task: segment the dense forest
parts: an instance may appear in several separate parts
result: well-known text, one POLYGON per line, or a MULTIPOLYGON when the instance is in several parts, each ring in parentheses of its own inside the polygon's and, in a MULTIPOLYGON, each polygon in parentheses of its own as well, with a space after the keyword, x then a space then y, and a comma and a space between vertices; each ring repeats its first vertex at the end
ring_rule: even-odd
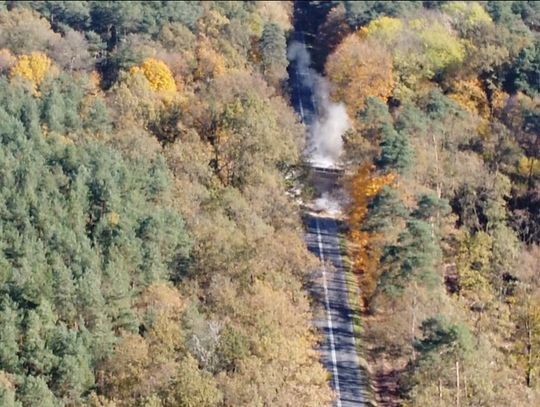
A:
POLYGON ((345 103, 353 126, 344 136, 344 163, 350 176, 345 181, 351 200, 348 211, 349 256, 361 288, 361 304, 366 313, 364 334, 373 377, 383 405, 437 406, 540 406, 540 96, 540 3, 531 1, 435 2, 311 2, 303 5, 313 16, 306 20, 317 68, 331 81, 334 100, 345 103))
POLYGON ((304 245, 299 212, 291 197, 291 167, 299 161, 305 134, 286 97, 286 38, 292 27, 292 2, 202 2, 0 1, 0 405, 4 407, 101 406, 191 407, 230 406, 327 406, 332 396, 316 350, 318 340, 311 327, 311 308, 303 288, 314 263, 304 245))
POLYGON ((304 289, 316 264, 305 248, 299 208, 294 199, 302 180, 296 169, 303 156, 305 130, 289 103, 286 42, 297 11, 317 70, 329 80, 333 102, 345 104, 351 126, 343 136, 344 181, 350 200, 346 211, 347 253, 358 283, 364 317, 362 339, 380 406, 540 406, 540 3, 529 1, 434 1, 222 2, 0 1, 0 405, 7 407, 113 406, 176 407, 290 406, 317 407, 331 405, 330 377, 320 364, 310 302, 304 289))

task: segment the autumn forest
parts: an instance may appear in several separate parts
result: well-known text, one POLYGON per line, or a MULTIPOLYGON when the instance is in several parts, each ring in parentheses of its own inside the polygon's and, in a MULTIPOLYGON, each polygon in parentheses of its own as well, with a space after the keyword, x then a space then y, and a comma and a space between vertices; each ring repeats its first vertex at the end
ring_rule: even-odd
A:
POLYGON ((0 407, 314 407, 331 406, 336 394, 318 352, 324 336, 312 324, 319 311, 308 291, 319 262, 306 248, 302 214, 312 194, 305 168, 306 127, 293 106, 287 49, 293 32, 301 25, 314 71, 328 82, 331 101, 344 107, 349 119, 339 163, 344 172, 338 182, 346 192, 339 221, 344 258, 356 289, 348 300, 361 314, 359 341, 372 397, 365 405, 393 406, 520 407, 540 405, 540 3, 529 1, 434 2, 336 1, 0 1, 0 407))

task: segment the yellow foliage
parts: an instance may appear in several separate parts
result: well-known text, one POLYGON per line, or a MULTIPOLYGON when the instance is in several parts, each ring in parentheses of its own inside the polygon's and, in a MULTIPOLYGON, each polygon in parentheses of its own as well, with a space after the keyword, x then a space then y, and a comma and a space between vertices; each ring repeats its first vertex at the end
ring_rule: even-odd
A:
POLYGON ((466 110, 479 115, 481 117, 487 119, 490 115, 490 108, 488 99, 480 81, 477 77, 472 79, 456 81, 450 94, 449 97, 466 110))
POLYGON ((403 24, 399 19, 385 16, 383 16, 370 22, 364 31, 370 35, 375 36, 380 39, 385 43, 389 43, 396 39, 397 36, 399 35, 403 28, 403 24))
POLYGON ((424 51, 426 60, 429 64, 432 71, 443 69, 450 65, 457 63, 462 62, 465 57, 465 49, 464 42, 451 33, 449 29, 440 23, 435 22, 419 32, 419 36, 425 49, 424 51))
POLYGON ((497 89, 496 89, 492 92, 491 99, 491 105, 492 109, 494 112, 498 112, 502 111, 506 104, 509 98, 509 94, 501 90, 497 89))
POLYGON ((222 54, 221 54, 214 49, 208 40, 203 40, 196 49, 197 67, 195 74, 197 79, 207 80, 224 74, 226 70, 226 61, 222 54))
POLYGON ((89 93, 93 95, 97 94, 101 86, 101 79, 100 74, 96 71, 92 71, 89 75, 89 82, 90 88, 89 93))
POLYGON ((393 96, 401 100, 405 100, 415 93, 418 89, 422 87, 422 83, 433 78, 438 72, 460 63, 464 60, 466 52, 466 42, 458 37, 447 25, 434 19, 422 18, 413 19, 409 21, 386 17, 382 17, 373 21, 365 28, 358 31, 358 37, 374 40, 384 45, 393 62, 392 69, 397 82, 393 88, 395 92, 393 96))
POLYGON ((540 160, 530 157, 523 156, 519 161, 518 166, 518 171, 519 175, 526 177, 536 177, 540 176, 540 160))
POLYGON ((285 31, 291 30, 292 26, 291 19, 292 21, 292 2, 286 1, 257 1, 256 6, 258 13, 264 21, 272 22, 276 24, 285 31))
POLYGON ((171 93, 177 90, 174 78, 168 66, 162 61, 152 58, 148 58, 142 63, 140 67, 133 67, 130 71, 131 75, 143 74, 149 84, 151 89, 157 92, 171 93))
POLYGON ((30 81, 35 87, 39 86, 50 71, 52 66, 52 61, 44 54, 39 52, 35 52, 28 55, 23 55, 19 57, 16 63, 12 68, 10 72, 10 77, 13 78, 19 77, 30 81))
POLYGON ((468 28, 477 26, 483 24, 488 24, 492 23, 492 19, 482 6, 477 2, 453 1, 442 5, 441 10, 463 24, 468 28))
POLYGON ((111 226, 117 226, 119 223, 120 219, 120 215, 116 212, 112 211, 114 212, 110 212, 107 216, 108 221, 111 226))

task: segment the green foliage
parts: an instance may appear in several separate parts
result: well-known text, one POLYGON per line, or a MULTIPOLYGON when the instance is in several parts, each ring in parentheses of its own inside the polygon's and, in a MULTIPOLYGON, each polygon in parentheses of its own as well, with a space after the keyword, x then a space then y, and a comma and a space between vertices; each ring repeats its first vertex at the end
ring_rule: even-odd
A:
POLYGON ((282 29, 276 23, 266 23, 262 33, 261 42, 262 66, 265 74, 270 81, 270 83, 276 83, 276 81, 283 80, 286 76, 287 59, 286 52, 286 38, 282 29))
POLYGON ((518 56, 511 71, 509 79, 513 88, 513 89, 522 91, 532 96, 536 95, 540 86, 540 41, 536 41, 529 47, 523 49, 518 56))
POLYGON ((367 219, 363 225, 363 230, 372 233, 383 233, 393 229, 399 219, 403 219, 407 217, 407 212, 405 207, 399 198, 397 191, 385 185, 381 190, 381 192, 375 196, 368 206, 368 212, 367 219))
POLYGON ((385 126, 382 130, 382 140, 380 144, 381 152, 380 158, 377 160, 377 164, 384 170, 394 172, 401 174, 406 173, 413 163, 414 153, 409 143, 407 136, 396 131, 393 127, 385 126))
POLYGON ((420 195, 417 200, 418 208, 411 214, 416 218, 423 220, 432 220, 432 219, 448 215, 451 211, 451 207, 446 199, 442 199, 431 193, 420 195))
POLYGON ((317 407, 332 402, 323 368, 313 354, 317 342, 310 328, 311 314, 302 286, 312 263, 302 240, 296 205, 291 201, 284 173, 290 175, 300 156, 304 132, 283 94, 287 76, 286 31, 292 26, 291 5, 285 2, 71 2, 0 2, 0 328, 0 404, 7 407, 48 406, 209 406, 258 404, 284 406, 300 402, 303 407, 317 407), (284 372, 303 372, 285 380, 284 372), (145 75, 129 75, 139 67, 145 75))
POLYGON ((433 286, 440 280, 435 271, 435 267, 441 256, 441 250, 433 234, 430 224, 424 221, 414 219, 408 221, 405 229, 400 235, 398 239, 398 244, 385 247, 381 260, 381 264, 383 268, 384 272, 381 278, 381 289, 393 296, 398 296, 402 294, 404 289, 411 283, 428 286, 433 286))
POLYGON ((346 19, 350 26, 355 30, 362 26, 366 25, 371 21, 382 15, 386 15, 394 17, 406 16, 407 15, 419 11, 422 7, 422 2, 418 1, 402 2, 372 1, 370 2, 344 1, 346 12, 346 19))
POLYGON ((452 324, 440 315, 423 321, 420 328, 423 336, 424 337, 415 344, 415 348, 421 353, 423 358, 435 357, 437 358, 449 356, 452 357, 462 357, 463 354, 469 352, 472 348, 473 338, 470 332, 465 326, 452 324))

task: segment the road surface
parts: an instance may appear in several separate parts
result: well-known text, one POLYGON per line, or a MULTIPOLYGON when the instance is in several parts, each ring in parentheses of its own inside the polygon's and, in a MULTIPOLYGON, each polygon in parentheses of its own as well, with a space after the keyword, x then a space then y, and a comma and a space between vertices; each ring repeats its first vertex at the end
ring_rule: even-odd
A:
POLYGON ((324 315, 316 321, 317 326, 324 334, 324 340, 321 347, 321 357, 324 365, 332 376, 331 384, 336 394, 335 407, 352 407, 365 406, 364 390, 366 385, 360 368, 353 331, 352 317, 348 302, 347 287, 340 252, 337 225, 335 219, 308 215, 305 222, 306 226, 306 242, 309 250, 321 259, 322 267, 317 276, 313 291, 314 296, 324 310, 324 315))
MULTIPOLYGON (((322 318, 317 318, 316 325, 324 333, 324 340, 321 347, 321 358, 324 365, 331 375, 331 384, 336 394, 335 407, 352 407, 365 406, 363 390, 367 388, 359 363, 353 330, 352 317, 348 302, 348 293, 341 258, 336 220, 329 217, 321 217, 308 214, 305 219, 306 233, 306 242, 309 250, 321 260, 321 269, 314 280, 313 293, 314 297, 324 311, 322 318)), ((291 61, 289 71, 291 91, 291 100, 303 123, 309 128, 317 118, 318 111, 315 93, 316 74, 307 63, 295 59, 291 61)), ((319 196, 335 187, 336 181, 339 171, 312 171, 311 182, 319 196)), ((300 26, 296 27, 290 42, 299 44, 305 49, 304 34, 300 26)))

